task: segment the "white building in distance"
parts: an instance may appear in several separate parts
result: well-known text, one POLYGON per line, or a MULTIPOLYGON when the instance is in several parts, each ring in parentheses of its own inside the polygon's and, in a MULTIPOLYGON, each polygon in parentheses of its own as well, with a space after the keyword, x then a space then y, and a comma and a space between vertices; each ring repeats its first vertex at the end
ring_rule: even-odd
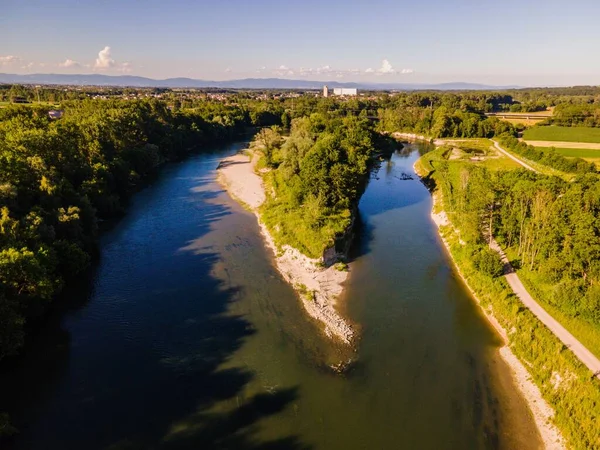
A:
POLYGON ((333 91, 327 86, 323 86, 323 97, 329 97, 330 93, 336 96, 357 96, 358 94, 357 89, 355 88, 334 88, 333 91))

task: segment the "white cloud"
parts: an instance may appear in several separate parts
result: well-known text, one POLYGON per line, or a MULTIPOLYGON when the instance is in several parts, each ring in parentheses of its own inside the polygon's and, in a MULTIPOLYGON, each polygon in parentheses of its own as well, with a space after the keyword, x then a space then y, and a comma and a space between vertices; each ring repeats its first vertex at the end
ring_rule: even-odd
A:
POLYGON ((29 69, 33 68, 34 64, 33 62, 29 62, 29 63, 21 67, 21 69, 29 69))
POLYGON ((396 70, 393 66, 388 59, 383 59, 380 69, 374 70, 371 68, 367 69, 365 72, 370 74, 375 73, 378 75, 389 75, 406 74, 410 74, 414 73, 414 69, 406 69, 396 70))
POLYGON ((280 65, 277 69, 273 70, 272 73, 273 74, 277 76, 291 76, 295 74, 294 70, 285 65, 280 65))
MULTIPOLYGON (((379 69, 368 68, 365 70, 355 68, 349 69, 337 69, 330 65, 325 65, 314 68, 301 67, 297 69, 282 65, 272 70, 271 73, 276 76, 287 76, 294 75, 304 77, 314 77, 343 78, 347 76, 358 76, 362 74, 388 75, 403 74, 410 74, 415 72, 411 69, 396 70, 388 60, 384 59, 379 69)), ((257 73, 261 73, 260 69, 257 73)))
POLYGON ((58 64, 60 68, 61 67, 68 68, 80 67, 82 65, 78 62, 68 58, 63 62, 58 64))
POLYGON ((95 62, 95 68, 100 69, 106 69, 111 68, 115 66, 115 62, 111 55, 111 49, 109 46, 105 46, 103 50, 98 53, 98 57, 95 62))
POLYGON ((232 69, 229 67, 225 69, 225 72, 228 73, 232 72, 232 69))
POLYGON ((378 71, 378 73, 385 74, 392 74, 396 73, 396 72, 390 62, 386 59, 385 58, 382 62, 381 68, 378 71))
POLYGON ((21 58, 18 57, 13 55, 8 55, 6 56, 0 56, 0 65, 8 65, 17 62, 21 61, 21 58))
MULTIPOLYGON (((133 67, 130 62, 117 63, 113 58, 111 48, 110 46, 106 46, 98 53, 98 57, 95 61, 93 68, 99 70, 113 69, 121 72, 128 73, 132 71, 133 67)), ((86 67, 92 67, 85 64, 83 65, 86 67)))
POLYGON ((118 70, 125 73, 130 73, 132 70, 132 64, 128 62, 124 62, 118 66, 118 70))

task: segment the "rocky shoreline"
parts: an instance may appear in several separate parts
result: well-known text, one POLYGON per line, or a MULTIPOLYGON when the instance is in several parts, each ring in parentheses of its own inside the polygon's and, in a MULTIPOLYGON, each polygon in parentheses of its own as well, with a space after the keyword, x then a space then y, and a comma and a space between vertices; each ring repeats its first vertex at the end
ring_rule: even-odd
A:
POLYGON ((265 199, 264 189, 262 179, 255 171, 256 158, 246 153, 240 153, 222 160, 217 169, 219 182, 231 196, 256 215, 266 246, 272 250, 276 267, 283 277, 297 292, 307 313, 323 325, 325 334, 346 344, 351 344, 355 337, 355 331, 348 321, 342 317, 335 307, 337 299, 343 290, 343 285, 349 275, 348 271, 341 271, 332 265, 326 268, 322 268, 322 260, 309 258, 287 244, 278 248, 266 227, 262 222, 258 209, 265 199))

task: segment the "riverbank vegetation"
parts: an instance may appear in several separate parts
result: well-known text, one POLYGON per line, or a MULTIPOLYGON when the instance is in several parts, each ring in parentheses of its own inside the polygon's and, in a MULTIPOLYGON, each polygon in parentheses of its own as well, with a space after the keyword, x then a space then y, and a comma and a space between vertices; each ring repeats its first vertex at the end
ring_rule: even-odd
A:
POLYGON ((525 269, 532 275, 529 279, 544 290, 533 292, 543 304, 571 319, 565 326, 572 327, 575 322, 579 324, 569 330, 598 353, 600 322, 600 298, 596 294, 598 280, 595 268, 599 261, 600 233, 596 226, 600 212, 600 194, 597 174, 585 174, 570 183, 556 177, 548 177, 523 170, 491 171, 464 161, 450 161, 451 147, 443 147, 422 157, 417 167, 432 191, 441 197, 442 207, 452 223, 439 230, 448 242, 456 263, 481 302, 483 308, 494 316, 508 333, 509 346, 527 367, 543 395, 556 411, 555 421, 573 448, 584 449, 600 447, 600 433, 597 424, 600 419, 600 384, 566 347, 520 303, 498 271, 499 259, 488 250, 487 239, 492 234, 513 256, 514 265, 525 269), (577 333, 585 328, 586 333, 577 333))
POLYGON ((264 161, 263 165, 268 167, 263 176, 266 187, 267 198, 260 211, 262 219, 278 245, 290 245, 311 258, 322 258, 325 250, 334 247, 337 240, 343 240, 351 225, 358 200, 364 188, 378 140, 370 121, 354 117, 332 118, 316 113, 307 117, 294 119, 289 136, 284 141, 275 129, 265 130, 258 135, 256 141, 262 150, 264 161))

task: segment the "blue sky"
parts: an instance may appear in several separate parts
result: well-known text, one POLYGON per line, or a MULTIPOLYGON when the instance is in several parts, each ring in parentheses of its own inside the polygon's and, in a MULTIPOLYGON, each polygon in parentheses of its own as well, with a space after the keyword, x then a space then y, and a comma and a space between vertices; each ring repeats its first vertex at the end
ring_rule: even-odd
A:
POLYGON ((324 80, 422 83, 453 81, 530 85, 600 84, 600 25, 600 0, 501 0, 395 0, 306 0, 302 1, 240 0, 144 0, 1 0, 0 29, 0 73, 83 73, 130 74, 161 78, 178 76, 217 80, 251 77, 276 77, 324 80))

